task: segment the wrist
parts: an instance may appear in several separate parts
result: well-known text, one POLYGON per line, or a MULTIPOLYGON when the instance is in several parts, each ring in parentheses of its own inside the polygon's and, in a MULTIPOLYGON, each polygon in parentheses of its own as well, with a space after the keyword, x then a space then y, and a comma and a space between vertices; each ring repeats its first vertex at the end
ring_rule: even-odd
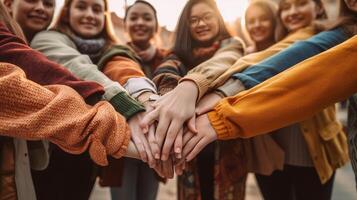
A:
POLYGON ((199 93, 197 85, 192 81, 190 80, 186 80, 179 83, 178 88, 179 89, 185 92, 185 93, 190 95, 195 102, 197 101, 198 95, 198 91, 199 93), (190 92, 187 92, 188 91, 190 92))

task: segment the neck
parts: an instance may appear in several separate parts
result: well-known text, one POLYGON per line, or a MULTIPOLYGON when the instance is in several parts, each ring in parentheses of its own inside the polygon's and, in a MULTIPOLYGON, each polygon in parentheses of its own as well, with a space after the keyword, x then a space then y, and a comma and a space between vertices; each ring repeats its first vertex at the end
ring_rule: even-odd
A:
POLYGON ((256 47, 257 51, 261 51, 266 49, 275 43, 276 42, 272 39, 265 41, 257 43, 256 42, 256 47))
POLYGON ((143 50, 141 51, 148 49, 150 46, 151 45, 150 42, 144 42, 146 43, 142 42, 132 42, 133 45, 140 50, 143 50))

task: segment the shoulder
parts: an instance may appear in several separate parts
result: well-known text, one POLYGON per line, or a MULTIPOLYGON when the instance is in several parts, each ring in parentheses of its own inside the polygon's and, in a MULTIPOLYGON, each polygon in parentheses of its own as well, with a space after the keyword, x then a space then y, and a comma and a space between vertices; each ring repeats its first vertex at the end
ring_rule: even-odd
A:
POLYGON ((226 39, 225 39, 220 42, 220 48, 231 49, 238 51, 243 53, 245 51, 246 47, 245 43, 244 42, 241 38, 237 37, 231 37, 226 39))
POLYGON ((61 42, 66 44, 72 46, 74 45, 73 41, 66 35, 57 31, 51 30, 45 30, 47 31, 42 31, 36 34, 32 41, 31 40, 31 44, 35 44, 39 42, 52 42, 57 43, 61 42))

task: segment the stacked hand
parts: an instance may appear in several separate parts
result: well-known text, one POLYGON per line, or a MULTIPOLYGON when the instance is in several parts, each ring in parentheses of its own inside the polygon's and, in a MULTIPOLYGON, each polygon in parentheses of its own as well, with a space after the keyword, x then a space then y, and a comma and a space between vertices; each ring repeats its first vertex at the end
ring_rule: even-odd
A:
POLYGON ((209 94, 202 98, 196 108, 196 102, 198 91, 196 86, 191 82, 185 81, 170 92, 159 98, 156 102, 146 105, 147 110, 146 113, 138 114, 129 120, 129 125, 132 131, 132 139, 139 153, 140 157, 144 162, 148 162, 149 166, 155 169, 160 176, 172 179, 174 170, 180 175, 183 171, 187 162, 191 161, 206 145, 217 139, 217 136, 208 119, 207 112, 213 109, 213 108, 222 97, 213 93, 209 94))

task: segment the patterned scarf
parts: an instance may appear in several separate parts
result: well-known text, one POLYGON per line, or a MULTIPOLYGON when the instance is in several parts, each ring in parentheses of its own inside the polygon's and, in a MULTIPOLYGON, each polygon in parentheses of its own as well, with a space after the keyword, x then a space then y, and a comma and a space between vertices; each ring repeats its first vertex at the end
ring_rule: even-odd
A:
POLYGON ((136 54, 146 63, 151 61, 155 56, 157 49, 154 45, 150 44, 149 48, 148 48, 144 50, 141 49, 131 42, 127 44, 131 47, 132 47, 136 54))
POLYGON ((91 59, 93 63, 96 63, 99 59, 101 55, 103 49, 106 43, 105 39, 101 37, 101 38, 90 39, 86 39, 79 37, 75 35, 72 35, 71 37, 75 44, 76 44, 78 51, 82 54, 88 55, 91 59))

